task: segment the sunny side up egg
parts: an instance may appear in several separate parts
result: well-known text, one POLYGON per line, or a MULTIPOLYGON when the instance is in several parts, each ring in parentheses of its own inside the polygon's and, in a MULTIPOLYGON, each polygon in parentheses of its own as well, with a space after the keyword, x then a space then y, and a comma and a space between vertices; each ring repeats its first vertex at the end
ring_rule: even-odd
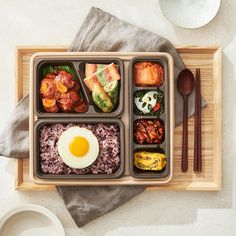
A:
POLYGON ((72 168, 83 168, 87 167, 93 163, 96 159, 99 153, 99 144, 96 136, 89 130, 85 128, 75 127, 71 127, 62 133, 58 141, 58 152, 60 156, 64 162, 66 164, 72 168))

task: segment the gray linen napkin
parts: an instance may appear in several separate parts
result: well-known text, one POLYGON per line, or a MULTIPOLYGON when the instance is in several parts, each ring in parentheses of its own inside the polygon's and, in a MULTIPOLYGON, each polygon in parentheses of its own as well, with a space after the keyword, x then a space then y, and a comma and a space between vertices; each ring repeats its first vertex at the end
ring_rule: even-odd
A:
POLYGON ((67 208, 78 227, 81 227, 100 216, 105 214, 105 213, 109 212, 128 201, 136 195, 139 194, 145 190, 145 186, 102 186, 98 187, 90 186, 80 187, 74 186, 64 187, 60 186, 58 189, 61 196, 67 208))
POLYGON ((0 156, 4 156, 6 157, 23 159, 24 158, 29 158, 29 95, 26 95, 25 97, 21 99, 19 103, 16 106, 13 112, 9 118, 9 120, 0 137, 0 156))
MULTIPOLYGON (((141 52, 148 51, 157 51, 168 52, 173 56, 175 65, 175 79, 181 70, 185 68, 184 64, 172 44, 167 40, 155 34, 140 28, 136 27, 113 16, 97 8, 92 8, 71 45, 68 51, 137 51, 141 52)), ((76 224, 80 227, 98 217, 119 206, 144 190, 145 186, 114 186, 92 187, 66 187, 60 186, 58 189, 60 194, 63 199, 68 210, 72 216, 76 224)), ((0 138, 0 155, 12 158, 28 158, 28 94, 17 106, 9 120, 8 124, 0 138)), ((182 122, 182 98, 175 88, 175 107, 176 125, 182 122)), ((194 114, 194 94, 191 94, 189 104, 189 115, 194 114)), ((204 99, 202 105, 206 105, 204 99)))

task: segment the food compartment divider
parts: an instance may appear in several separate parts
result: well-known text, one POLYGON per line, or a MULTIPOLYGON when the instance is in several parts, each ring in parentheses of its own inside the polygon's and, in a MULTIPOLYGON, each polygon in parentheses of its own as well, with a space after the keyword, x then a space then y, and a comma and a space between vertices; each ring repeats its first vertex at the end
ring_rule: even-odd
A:
POLYGON ((35 176, 40 179, 64 179, 68 180, 89 179, 113 179, 118 178, 123 175, 125 168, 125 156, 124 147, 125 143, 124 138, 125 140, 124 133, 124 126, 123 122, 119 119, 111 119, 113 118, 99 120, 101 119, 91 118, 86 119, 84 118, 55 118, 51 119, 41 119, 36 121, 34 127, 34 143, 33 141, 34 149, 34 163, 33 167, 35 176), (44 125, 56 124, 54 123, 61 123, 66 124, 70 123, 79 124, 81 123, 86 124, 95 124, 99 123, 110 124, 114 124, 118 125, 119 129, 120 139, 120 166, 116 173, 110 174, 96 174, 98 175, 92 174, 70 174, 66 175, 58 174, 45 174, 40 172, 40 161, 39 132, 41 127, 44 125))
POLYGON ((37 59, 34 65, 34 76, 35 80, 34 93, 34 104, 35 114, 40 118, 56 118, 65 117, 63 118, 70 117, 102 117, 106 118, 107 117, 116 118, 121 116, 124 108, 124 68, 123 61, 118 58, 89 58, 87 59, 78 57, 78 59, 71 58, 67 58, 59 59, 61 58, 47 59, 37 59), (42 77, 42 68, 45 66, 53 66, 53 65, 57 66, 62 65, 66 65, 71 66, 78 80, 81 87, 82 93, 89 107, 87 112, 81 113, 83 112, 63 112, 51 113, 43 111, 42 104, 41 104, 39 92, 40 88, 40 82, 43 78, 42 77), (109 64, 113 62, 118 65, 118 69, 121 77, 120 83, 119 94, 119 99, 114 111, 106 113, 101 111, 93 102, 92 98, 91 93, 83 81, 85 73, 85 63, 90 63, 109 64))
POLYGON ((169 101, 169 85, 168 66, 168 62, 164 58, 158 57, 145 57, 140 56, 132 58, 130 62, 129 69, 130 89, 130 110, 131 112, 129 122, 130 120, 130 172, 132 176, 136 178, 147 179, 162 179, 167 178, 170 174, 170 163, 171 165, 170 156, 170 147, 169 138, 170 134, 169 101), (147 120, 158 119, 162 120, 164 124, 164 139, 162 143, 158 144, 139 144, 134 141, 134 137, 133 132, 134 123, 139 119, 143 119, 147 120), (154 115, 136 115, 134 111, 134 93, 141 90, 148 91, 157 91, 159 90, 164 92, 164 111, 160 116, 154 115), (137 62, 145 62, 143 61, 158 63, 163 67, 164 71, 164 83, 160 87, 152 86, 137 86, 134 84, 133 71, 134 64, 137 62), (143 170, 137 168, 134 164, 134 153, 137 151, 146 151, 164 153, 166 156, 166 165, 163 169, 159 171, 143 170))

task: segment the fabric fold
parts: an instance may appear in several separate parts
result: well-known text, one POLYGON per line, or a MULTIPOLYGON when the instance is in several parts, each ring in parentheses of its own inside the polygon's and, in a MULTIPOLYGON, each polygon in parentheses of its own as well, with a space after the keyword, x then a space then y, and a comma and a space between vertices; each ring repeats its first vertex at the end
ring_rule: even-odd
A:
POLYGON ((109 212, 114 209, 126 202, 138 194, 144 191, 145 187, 143 186, 113 186, 87 187, 89 186, 81 187, 61 187, 63 186, 57 188, 68 210, 69 211, 78 227, 81 227, 100 216, 104 215, 105 213, 109 212))
POLYGON ((5 156, 5 157, 21 159, 30 157, 29 156, 29 95, 26 95, 16 106, 9 119, 9 120, 0 137, 0 156, 5 156))

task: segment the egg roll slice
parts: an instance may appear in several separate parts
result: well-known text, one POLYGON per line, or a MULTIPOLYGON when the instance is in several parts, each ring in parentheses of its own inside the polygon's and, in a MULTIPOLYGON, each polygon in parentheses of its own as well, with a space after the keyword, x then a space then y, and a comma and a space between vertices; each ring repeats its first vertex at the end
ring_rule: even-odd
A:
POLYGON ((139 152, 134 153, 134 165, 138 168, 144 170, 160 171, 161 170, 166 166, 166 158, 165 154, 154 152, 139 151, 139 152))

